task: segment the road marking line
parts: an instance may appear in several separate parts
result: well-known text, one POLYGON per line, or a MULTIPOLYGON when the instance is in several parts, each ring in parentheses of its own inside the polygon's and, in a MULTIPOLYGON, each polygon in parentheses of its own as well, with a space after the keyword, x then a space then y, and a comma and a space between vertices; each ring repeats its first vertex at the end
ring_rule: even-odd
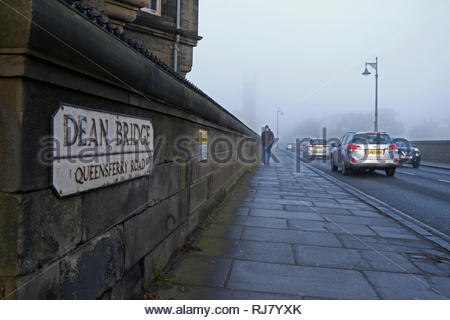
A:
POLYGON ((450 183, 450 181, 442 179, 438 179, 438 181, 445 182, 446 183, 450 183))
POLYGON ((417 175, 415 173, 403 172, 398 172, 400 173, 414 176, 417 175))

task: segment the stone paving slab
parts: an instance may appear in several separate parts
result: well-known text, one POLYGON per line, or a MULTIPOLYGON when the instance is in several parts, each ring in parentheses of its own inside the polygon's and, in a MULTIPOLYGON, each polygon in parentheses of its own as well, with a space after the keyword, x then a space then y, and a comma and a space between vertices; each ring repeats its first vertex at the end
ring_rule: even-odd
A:
POLYGON ((250 212, 250 216, 279 218, 290 219, 313 220, 321 221, 325 220, 318 214, 312 212, 300 211, 287 211, 267 209, 252 209, 250 212))
POLYGON ((204 232, 203 235, 206 236, 211 236, 218 237, 226 239, 239 239, 241 236, 244 227, 240 225, 232 225, 216 224, 212 224, 209 229, 204 232))
POLYGON ((262 292, 243 290, 238 290, 226 288, 210 287, 206 286, 183 285, 160 290, 159 293, 161 299, 173 299, 175 296, 177 299, 188 300, 297 300, 303 298, 295 295, 281 294, 270 292, 262 292))
POLYGON ((253 200, 254 202, 261 203, 279 204, 282 205, 294 205, 307 206, 311 206, 311 201, 292 200, 286 199, 278 199, 260 198, 256 198, 256 196, 253 200))
MULTIPOLYGON (((449 294, 447 285, 444 292, 437 289, 431 289, 428 281, 422 275, 416 275, 396 273, 378 272, 366 271, 365 273, 367 277, 379 294, 381 298, 386 299, 448 299, 449 294)), ((445 278, 435 280, 445 281, 445 278)))
POLYGON ((293 230, 284 230, 263 228, 245 227, 242 235, 242 239, 256 240, 263 241, 270 241, 286 243, 299 244, 312 244, 320 246, 325 246, 340 247, 342 246, 337 237, 330 233, 312 232, 293 230))
POLYGON ((203 251, 199 254, 215 257, 223 257, 244 260, 286 264, 294 264, 294 258, 293 249, 290 244, 269 242, 242 240, 227 239, 204 237, 197 244, 203 251))
POLYGON ((205 285, 213 287, 223 287, 227 278, 228 274, 234 260, 229 259, 196 255, 192 255, 182 260, 175 270, 171 273, 171 278, 178 283, 197 285, 205 285))
POLYGON ((313 221, 294 219, 288 219, 287 221, 289 229, 293 230, 314 231, 325 232, 329 231, 326 228, 326 223, 322 221, 313 221))
POLYGON ((347 210, 351 212, 349 213, 358 216, 369 217, 376 218, 380 216, 379 212, 367 210, 367 208, 363 209, 365 210, 357 210, 359 209, 353 210, 347 210))
POLYGON ((343 270, 274 264, 236 261, 228 281, 227 287, 234 289, 247 289, 265 292, 271 292, 303 296, 308 295, 339 299, 374 299, 378 298, 374 290, 366 279, 360 272, 351 270, 343 270))
POLYGON ((418 268, 409 260, 407 255, 401 253, 395 252, 391 252, 368 250, 361 250, 362 257, 368 262, 373 270, 383 271, 387 271, 405 273, 414 273, 418 274, 422 273, 419 268, 418 268))
POLYGON ((371 270, 371 266, 363 257, 359 250, 354 249, 340 248, 309 246, 296 245, 295 248, 296 255, 295 256, 296 260, 299 265, 323 267, 328 267, 346 269, 371 270))
POLYGON ((450 299, 450 253, 395 221, 309 169, 302 166, 301 174, 294 172, 295 164, 292 159, 280 154, 282 162, 268 167, 259 167, 252 176, 247 176, 218 209, 193 245, 197 250, 179 255, 173 260, 167 276, 174 281, 171 287, 160 290, 162 299, 193 299, 450 299))
POLYGON ((310 208, 315 212, 321 214, 326 214, 345 215, 352 215, 352 212, 348 211, 350 210, 339 208, 334 208, 330 209, 330 208, 312 207, 314 208, 310 208))
POLYGON ((353 234, 337 234, 338 239, 340 240, 344 247, 359 249, 367 249, 383 251, 394 251, 417 252, 422 252, 424 251, 419 249, 438 249, 435 245, 430 242, 421 240, 413 240, 397 239, 377 237, 365 236, 357 236, 353 234))
POLYGON ((284 210, 284 209, 283 205, 279 204, 265 203, 260 203, 254 202, 244 201, 240 204, 242 204, 242 206, 248 207, 252 209, 269 209, 280 210, 284 210))
POLYGON ((284 210, 288 211, 305 212, 317 212, 316 209, 316 208, 309 206, 291 205, 286 205, 284 208, 284 210))
POLYGON ((450 260, 444 261, 441 256, 441 259, 433 257, 424 258, 424 257, 415 258, 414 256, 410 256, 410 258, 414 263, 414 265, 424 273, 427 274, 439 276, 439 277, 450 278, 450 268, 447 267, 450 263, 450 260))
POLYGON ((234 224, 238 225, 258 227, 276 228, 281 229, 287 229, 287 219, 280 218, 276 218, 257 216, 241 216, 236 218, 233 222, 234 224))
POLYGON ((327 230, 333 233, 338 234, 348 234, 350 233, 354 235, 376 236, 377 235, 369 226, 360 224, 344 223, 327 222, 326 225, 327 230))
POLYGON ((341 223, 358 224, 369 225, 388 226, 392 226, 394 227, 398 225, 396 222, 391 219, 382 216, 378 217, 365 217, 357 216, 339 215, 331 213, 325 213, 321 215, 327 220, 331 222, 341 223))
POLYGON ((412 232, 400 227, 373 226, 372 225, 372 229, 379 235, 383 237, 389 238, 406 239, 416 240, 420 240, 421 239, 412 232))

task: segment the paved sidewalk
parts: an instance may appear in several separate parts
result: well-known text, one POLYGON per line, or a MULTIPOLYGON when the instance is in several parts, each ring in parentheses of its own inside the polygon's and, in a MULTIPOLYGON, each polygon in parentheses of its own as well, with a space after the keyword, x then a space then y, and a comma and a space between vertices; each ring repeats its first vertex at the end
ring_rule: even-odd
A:
POLYGON ((449 253, 395 222, 332 183, 303 166, 299 175, 294 172, 295 165, 293 159, 281 154, 281 163, 258 168, 255 173, 242 181, 219 209, 212 222, 193 244, 202 250, 178 255, 168 275, 174 282, 169 288, 160 289, 159 294, 164 299, 448 299, 450 295, 450 258, 449 253))

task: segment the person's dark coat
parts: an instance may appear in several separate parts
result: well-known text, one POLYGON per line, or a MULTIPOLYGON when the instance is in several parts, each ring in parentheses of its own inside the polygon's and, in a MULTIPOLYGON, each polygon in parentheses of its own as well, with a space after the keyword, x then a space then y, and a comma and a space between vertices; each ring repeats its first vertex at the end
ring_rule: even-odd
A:
POLYGON ((264 130, 261 135, 261 139, 263 147, 272 147, 272 146, 274 142, 275 141, 273 132, 269 129, 269 131, 266 131, 264 130), (265 136, 268 135, 267 137, 265 136))

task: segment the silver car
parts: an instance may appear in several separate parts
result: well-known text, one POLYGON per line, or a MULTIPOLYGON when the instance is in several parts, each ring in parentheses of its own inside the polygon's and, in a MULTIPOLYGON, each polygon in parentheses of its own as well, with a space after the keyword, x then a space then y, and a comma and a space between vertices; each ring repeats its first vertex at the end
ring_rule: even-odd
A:
POLYGON ((325 139, 310 139, 308 144, 305 144, 304 148, 303 149, 303 158, 307 159, 324 158, 328 158, 329 156, 329 147, 325 139))
POLYGON ((330 165, 332 170, 335 171, 340 167, 343 175, 351 175, 352 171, 357 169, 380 170, 385 170, 387 176, 394 176, 399 163, 398 147, 392 141, 391 137, 386 132, 348 132, 341 138, 337 144, 333 142, 330 157, 330 165))

